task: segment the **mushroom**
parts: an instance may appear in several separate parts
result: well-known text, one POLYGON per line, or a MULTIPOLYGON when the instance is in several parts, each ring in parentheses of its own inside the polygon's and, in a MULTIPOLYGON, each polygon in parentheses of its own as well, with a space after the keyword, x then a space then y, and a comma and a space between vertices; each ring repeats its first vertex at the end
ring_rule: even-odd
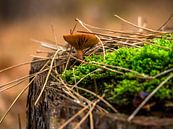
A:
POLYGON ((83 50, 87 48, 92 47, 98 43, 99 41, 99 40, 95 35, 91 34, 71 34, 69 35, 63 35, 64 40, 76 49, 77 55, 76 55, 78 59, 79 59, 83 60, 83 54, 84 54, 83 50))

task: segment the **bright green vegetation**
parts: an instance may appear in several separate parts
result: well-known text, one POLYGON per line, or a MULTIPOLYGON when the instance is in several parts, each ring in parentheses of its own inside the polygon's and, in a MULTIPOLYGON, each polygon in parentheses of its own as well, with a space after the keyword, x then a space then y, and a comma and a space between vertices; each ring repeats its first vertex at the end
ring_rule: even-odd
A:
MULTIPOLYGON (((149 93, 153 91, 163 80, 171 74, 171 72, 165 74, 157 77, 157 75, 169 69, 173 68, 173 35, 167 35, 160 38, 155 38, 151 40, 151 44, 146 44, 139 48, 134 48, 124 47, 120 48, 116 51, 112 52, 107 52, 105 60, 104 60, 102 55, 94 55, 89 57, 85 57, 87 64, 83 64, 76 66, 71 70, 67 70, 62 74, 62 78, 69 84, 75 84, 75 80, 77 83, 81 78, 85 78, 77 85, 79 86, 96 92, 101 95, 101 94, 105 93, 105 97, 111 104, 115 105, 124 106, 131 105, 133 100, 135 96, 139 96, 139 92, 145 92, 149 93), (128 71, 120 68, 126 68, 134 71, 128 71), (115 72, 115 70, 121 72, 119 73, 115 72), (119 68, 113 66, 119 66, 119 68)), ((171 79, 152 97, 160 102, 169 101, 173 100, 173 79, 171 79)), ((82 93, 89 98, 90 95, 83 92, 82 93)))

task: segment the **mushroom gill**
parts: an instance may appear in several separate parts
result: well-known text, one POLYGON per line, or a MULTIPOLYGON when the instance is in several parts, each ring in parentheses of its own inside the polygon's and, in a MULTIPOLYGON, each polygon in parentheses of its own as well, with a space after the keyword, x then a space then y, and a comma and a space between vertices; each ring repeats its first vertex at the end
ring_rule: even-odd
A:
POLYGON ((91 34, 71 34, 69 35, 63 35, 64 40, 76 49, 77 55, 76 55, 78 59, 84 60, 83 59, 83 50, 87 48, 92 47, 98 43, 99 41, 97 37, 95 35, 91 34))

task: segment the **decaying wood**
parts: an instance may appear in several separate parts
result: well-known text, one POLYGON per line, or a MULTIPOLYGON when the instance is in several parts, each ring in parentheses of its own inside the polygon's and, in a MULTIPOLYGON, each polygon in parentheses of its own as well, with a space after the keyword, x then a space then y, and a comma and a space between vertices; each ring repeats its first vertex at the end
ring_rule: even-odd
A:
MULTIPOLYGON (((44 83, 45 79, 47 75, 47 71, 43 73, 38 75, 34 81, 32 83, 29 88, 27 102, 27 129, 57 129, 65 122, 74 115, 82 108, 79 104, 72 101, 62 96, 63 92, 60 87, 58 87, 50 83, 55 80, 54 79, 51 75, 45 89, 45 90, 42 95, 42 96, 36 106, 34 104, 39 94, 44 83)), ((130 122, 127 121, 128 116, 127 115, 119 114, 103 113, 96 111, 93 112, 94 125, 94 129, 172 129, 173 127, 173 119, 167 118, 162 118, 164 119, 152 117, 137 116, 130 122)), ((70 123, 65 127, 63 128, 66 129, 73 129, 77 124, 83 117, 87 111, 85 111, 77 117, 70 123)), ((45 61, 41 61, 43 62, 36 62, 31 64, 31 68, 30 73, 31 74, 38 72, 42 67, 45 63, 45 61)), ((84 121, 80 127, 80 129, 89 129, 90 127, 89 118, 84 121)))

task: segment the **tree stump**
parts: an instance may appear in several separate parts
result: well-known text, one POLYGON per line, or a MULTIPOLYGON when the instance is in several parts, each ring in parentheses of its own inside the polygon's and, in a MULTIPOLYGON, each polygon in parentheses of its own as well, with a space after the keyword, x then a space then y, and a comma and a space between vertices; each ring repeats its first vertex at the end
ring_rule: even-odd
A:
MULTIPOLYGON (((54 80, 53 76, 54 72, 49 78, 48 82, 44 91, 36 106, 34 104, 44 84, 46 76, 47 76, 47 71, 45 71, 37 76, 29 87, 27 101, 27 110, 26 114, 27 118, 26 129, 57 129, 65 122, 75 114, 82 108, 79 104, 69 100, 62 96, 63 92, 61 89, 54 85, 50 83, 54 80)), ((173 129, 173 119, 169 118, 158 118, 154 117, 138 116, 136 117, 130 122, 127 121, 128 116, 126 115, 121 114, 117 113, 116 114, 110 113, 102 113, 97 111, 93 111, 94 129, 173 129)), ((46 62, 47 61, 43 61, 39 62, 36 62, 31 64, 31 66, 30 75, 35 73, 39 71, 43 67, 46 62)), ((71 122, 66 126, 65 125, 64 129, 73 129, 83 117, 84 116, 86 112, 83 112, 71 122)), ((90 129, 90 122, 88 117, 82 124, 81 123, 80 129, 90 129)), ((57 64, 60 61, 56 61, 57 64)))

